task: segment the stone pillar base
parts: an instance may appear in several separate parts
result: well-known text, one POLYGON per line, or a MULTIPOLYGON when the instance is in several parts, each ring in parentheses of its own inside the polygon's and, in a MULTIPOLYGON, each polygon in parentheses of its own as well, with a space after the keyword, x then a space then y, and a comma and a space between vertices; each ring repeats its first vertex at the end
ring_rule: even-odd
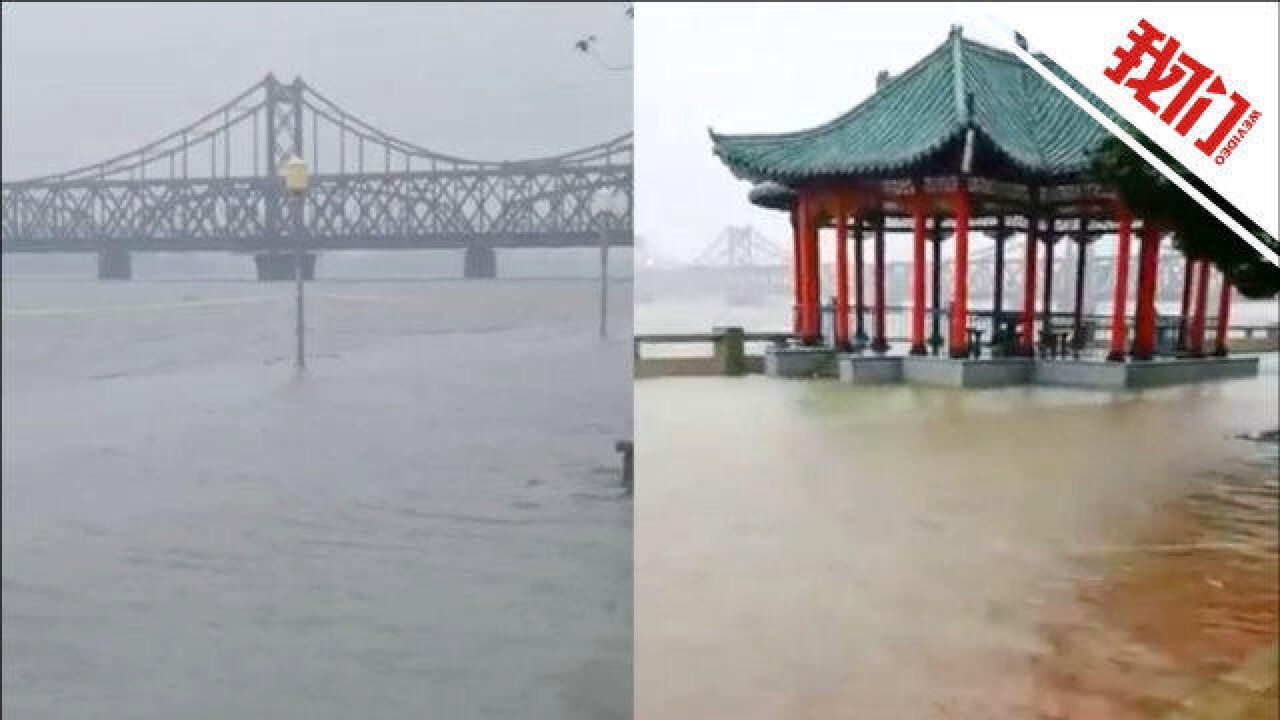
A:
POLYGON ((741 375, 746 373, 746 363, 743 327, 718 327, 712 328, 716 338, 713 342, 715 360, 722 374, 727 375, 741 375))
POLYGON ((119 250, 107 250, 98 253, 98 278, 105 280, 128 280, 132 278, 131 257, 129 251, 119 250))
POLYGON ((784 348, 772 347, 766 350, 765 359, 765 374, 772 377, 800 378, 823 377, 835 377, 835 351, 824 347, 788 347, 784 348))
MULTIPOLYGON (((295 280, 295 257, 293 253, 259 253, 254 256, 258 282, 291 282, 295 280)), ((314 280, 317 255, 313 253, 307 253, 302 256, 303 264, 303 278, 307 281, 314 280)))
POLYGON ((494 248, 482 246, 473 246, 466 249, 464 259, 464 277, 468 278, 489 279, 497 277, 497 269, 496 252, 494 248))
POLYGON ((903 357, 870 357, 848 354, 841 354, 836 357, 838 378, 843 382, 857 385, 893 383, 902 381, 902 369, 903 357))

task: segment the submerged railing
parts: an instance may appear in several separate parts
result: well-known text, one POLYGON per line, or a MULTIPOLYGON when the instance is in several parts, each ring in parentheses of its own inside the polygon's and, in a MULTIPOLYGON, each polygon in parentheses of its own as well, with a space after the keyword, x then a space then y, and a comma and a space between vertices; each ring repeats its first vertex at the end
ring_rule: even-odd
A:
MULTIPOLYGON (((708 332, 672 333, 643 333, 633 336, 635 377, 739 375, 764 372, 764 349, 770 346, 783 347, 793 344, 797 337, 794 333, 781 331, 748 332, 739 327, 717 327, 708 332), (661 347, 667 352, 648 352, 661 347)), ((1280 324, 1232 324, 1226 333, 1230 352, 1280 352, 1280 324)), ((1100 350, 1110 346, 1111 316, 1093 314, 1082 317, 1082 350, 1100 350)), ((886 337, 894 354, 904 353, 908 341, 909 307, 886 308, 886 337)), ((1161 315, 1158 321, 1158 353, 1170 355, 1177 352, 1178 317, 1161 315)), ((993 319, 990 311, 969 312, 969 326, 982 330, 984 355, 991 352, 993 319)), ((1049 319, 1055 327, 1074 327, 1074 314, 1054 312, 1049 319)), ((948 314, 943 312, 940 325, 940 347, 946 349, 948 314)), ((1206 342, 1216 332, 1216 323, 1211 319, 1206 322, 1206 342)), ((824 307, 824 333, 830 334, 830 311, 824 307)), ((1021 317, 1019 312, 1001 314, 1007 321, 1021 317)), ((865 327, 869 335, 873 325, 868 315, 865 327)), ((930 341, 931 326, 926 325, 926 343, 930 341)), ((1126 327, 1132 338, 1133 327, 1131 321, 1126 327)), ((1037 326, 1043 318, 1037 315, 1037 326)))
POLYGON ((763 354, 758 351, 763 346, 786 346, 795 339, 795 334, 787 332, 747 332, 739 327, 718 327, 703 333, 670 333, 636 334, 633 339, 635 372, 636 377, 667 376, 734 375, 763 372, 763 354), (674 345, 692 349, 710 347, 711 354, 646 355, 643 351, 645 347, 674 345))

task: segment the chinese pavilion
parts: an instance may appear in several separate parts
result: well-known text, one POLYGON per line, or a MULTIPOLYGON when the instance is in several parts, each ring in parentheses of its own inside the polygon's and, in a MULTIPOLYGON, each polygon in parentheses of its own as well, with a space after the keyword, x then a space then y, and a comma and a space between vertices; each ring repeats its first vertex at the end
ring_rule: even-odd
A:
MULTIPOLYGON (((912 233, 910 355, 922 355, 943 345, 939 288, 941 241, 948 232, 954 239, 953 280, 946 345, 952 358, 979 354, 968 306, 969 233, 980 230, 994 239, 993 331, 1011 354, 1032 355, 1050 339, 1054 244, 1065 237, 1079 243, 1072 345, 1080 349, 1085 246, 1103 236, 1116 236, 1109 360, 1148 359, 1155 353, 1156 294, 1161 228, 1131 216, 1110 190, 1089 180, 1090 152, 1109 136, 1101 125, 1013 54, 969 40, 954 26, 946 42, 896 78, 881 74, 876 91, 856 107, 821 126, 789 133, 734 135, 711 132, 714 152, 736 176, 755 184, 748 198, 757 205, 789 211, 794 232, 794 333, 805 346, 821 344, 819 231, 833 227, 836 239, 833 345, 839 349, 860 349, 867 337, 863 322, 863 238, 868 232, 873 238, 874 292, 870 349, 886 353, 884 259, 886 231, 912 233), (1026 237, 1024 290, 1020 310, 1005 311, 1003 276, 1006 240, 1019 233, 1026 237), (1136 229, 1140 245, 1132 346, 1128 347, 1127 302, 1131 235, 1136 229), (933 328, 925 339, 926 246, 932 244, 933 328), (851 342, 848 245, 853 232, 856 325, 851 342), (1041 312, 1037 334, 1037 252, 1044 251, 1041 312)), ((1210 266, 1206 259, 1187 258, 1181 320, 1187 354, 1204 355, 1205 308, 1210 266)), ((1230 286, 1223 278, 1214 352, 1224 355, 1230 286)), ((1086 97, 1092 96, 1043 55, 1036 57, 1086 97)))

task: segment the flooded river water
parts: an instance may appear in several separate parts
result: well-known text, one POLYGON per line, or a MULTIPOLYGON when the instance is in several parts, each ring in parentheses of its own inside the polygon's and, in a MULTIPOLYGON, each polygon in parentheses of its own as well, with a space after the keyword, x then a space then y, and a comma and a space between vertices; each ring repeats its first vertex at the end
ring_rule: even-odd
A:
POLYGON ((292 286, 242 282, 5 281, 3 303, 3 707, 5 718, 499 718, 628 717, 631 709, 631 505, 621 490, 615 440, 631 435, 629 283, 614 285, 611 340, 597 338, 598 286, 590 280, 355 282, 325 281, 308 284, 310 368, 300 380, 292 372, 292 286))
MULTIPOLYGON (((761 377, 644 379, 636 382, 637 473, 636 518, 636 717, 797 718, 1162 718, 1219 676, 1276 643, 1277 634, 1277 446, 1236 437, 1277 427, 1277 363, 1272 354, 1258 379, 1130 393, 1025 388, 973 391, 908 386, 852 387, 831 380, 785 381, 761 377)), ((1236 698, 1251 714, 1220 717, 1275 717, 1275 686, 1236 698)))

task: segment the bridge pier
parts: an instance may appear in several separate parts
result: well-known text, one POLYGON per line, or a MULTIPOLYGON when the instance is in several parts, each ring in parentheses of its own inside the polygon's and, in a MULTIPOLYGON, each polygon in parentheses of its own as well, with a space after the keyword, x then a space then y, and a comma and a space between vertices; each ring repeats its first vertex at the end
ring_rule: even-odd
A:
POLYGON ((112 249, 99 252, 97 257, 98 269, 98 278, 102 280, 128 280, 132 278, 131 256, 129 252, 125 250, 112 249))
MULTIPOLYGON (((295 259, 293 253, 259 253, 254 256, 258 282, 278 282, 293 281, 295 277, 295 259)), ((314 280, 317 254, 313 253, 305 253, 303 257, 303 278, 308 281, 314 280)))
POLYGON ((466 249, 464 259, 464 278, 495 278, 497 274, 496 252, 494 248, 485 246, 473 246, 466 249))

